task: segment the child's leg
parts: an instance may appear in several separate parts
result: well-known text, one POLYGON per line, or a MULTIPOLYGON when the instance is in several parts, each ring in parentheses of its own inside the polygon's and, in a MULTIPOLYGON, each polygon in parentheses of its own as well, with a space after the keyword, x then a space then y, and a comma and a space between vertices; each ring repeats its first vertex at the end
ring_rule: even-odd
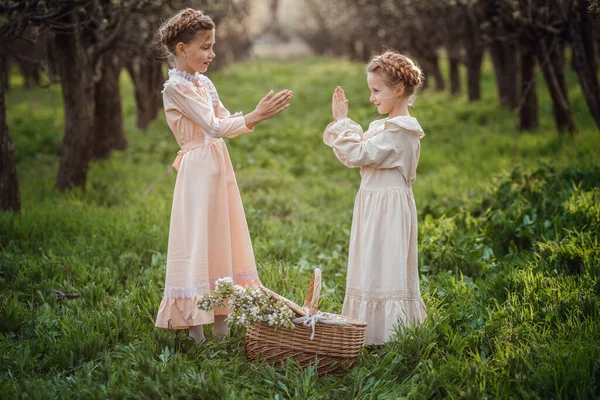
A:
POLYGON ((201 343, 205 341, 206 340, 203 328, 203 325, 198 325, 194 326, 190 326, 189 329, 189 336, 193 338, 196 342, 197 343, 201 343))
POLYGON ((214 321, 214 331, 215 335, 222 336, 227 336, 227 335, 229 331, 227 324, 225 323, 226 315, 216 315, 214 321))

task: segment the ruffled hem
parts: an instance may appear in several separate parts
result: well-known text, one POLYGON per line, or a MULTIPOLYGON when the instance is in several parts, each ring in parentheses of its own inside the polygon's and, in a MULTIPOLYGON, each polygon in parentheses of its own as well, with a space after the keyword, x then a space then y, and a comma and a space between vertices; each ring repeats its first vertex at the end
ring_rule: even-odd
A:
POLYGON ((213 311, 204 311, 199 309, 197 304, 201 297, 195 297, 177 298, 163 298, 161 303, 159 309, 155 324, 156 327, 168 329, 187 329, 191 326, 209 324, 214 322, 214 315, 225 315, 228 313, 218 313, 217 310, 213 311))
MULTIPOLYGON (((203 325, 214 323, 214 315, 229 315, 229 307, 219 307, 212 311, 199 310, 197 303, 203 295, 209 292, 208 285, 206 285, 206 291, 195 288, 191 291, 177 289, 176 293, 173 289, 165 289, 164 295, 160 305, 155 324, 156 327, 168 329, 187 329, 191 326, 203 325), (177 293, 177 296, 173 295, 177 293)), ((235 284, 245 287, 256 288, 260 287, 261 283, 259 279, 251 279, 256 274, 252 271, 247 273, 248 280, 236 280, 235 284)), ((212 281, 210 286, 215 286, 212 281)), ((243 273, 237 276, 243 275, 243 273)))
POLYGON ((413 325, 419 325, 424 322, 427 317, 426 308, 421 298, 401 299, 386 300, 382 299, 367 300, 363 300, 350 296, 346 296, 344 302, 342 314, 346 316, 367 322, 366 336, 365 345, 379 344, 383 344, 392 339, 395 334, 398 327, 405 327, 413 325))

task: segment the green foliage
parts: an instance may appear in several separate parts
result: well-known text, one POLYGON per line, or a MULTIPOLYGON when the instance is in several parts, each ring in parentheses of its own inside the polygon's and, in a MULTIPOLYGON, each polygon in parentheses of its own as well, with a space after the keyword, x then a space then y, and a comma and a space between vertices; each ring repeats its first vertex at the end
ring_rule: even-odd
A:
MULTIPOLYGON (((433 398, 594 398, 600 395, 600 142, 580 91, 570 91, 580 134, 574 138, 561 138, 554 131, 548 94, 540 90, 541 130, 535 133, 516 133, 514 115, 498 107, 493 77, 487 63, 482 81, 484 98, 475 104, 443 94, 424 91, 413 111, 426 131, 415 189, 419 217, 419 255, 422 289, 430 317, 422 327, 399 328, 397 338, 383 347, 362 350, 357 367, 346 375, 316 377, 314 369, 302 370, 292 362, 280 368, 249 364, 243 356, 244 331, 235 327, 229 341, 211 340, 199 347, 182 331, 166 331, 152 326, 162 294, 174 173, 165 172, 178 150, 162 116, 146 134, 136 131, 132 84, 124 77, 121 88, 129 150, 91 165, 86 189, 63 194, 53 189, 62 125, 59 88, 27 91, 14 82, 8 101, 8 122, 16 149, 23 204, 23 215, 0 214, 0 388, 1 397, 48 398, 272 398, 395 399, 400 397, 433 398), (59 299, 57 292, 79 294, 75 300, 59 299)), ((340 313, 343 300, 350 224, 354 197, 359 183, 358 171, 344 168, 322 142, 321 133, 330 118, 331 91, 342 83, 351 102, 350 115, 365 126, 378 116, 368 101, 363 66, 341 60, 315 59, 277 63, 259 60, 220 71, 212 77, 230 111, 247 110, 270 89, 288 87, 294 91, 293 107, 276 119, 257 126, 256 131, 227 142, 245 206, 261 280, 268 287, 301 304, 315 266, 323 270, 322 310, 340 313)), ((572 88, 577 78, 569 75, 572 88)))

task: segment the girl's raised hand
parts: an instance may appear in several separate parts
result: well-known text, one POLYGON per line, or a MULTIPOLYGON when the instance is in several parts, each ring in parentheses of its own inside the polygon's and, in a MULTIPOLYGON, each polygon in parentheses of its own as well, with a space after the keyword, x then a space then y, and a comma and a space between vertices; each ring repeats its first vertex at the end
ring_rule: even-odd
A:
POLYGON ((289 101, 292 97, 292 92, 289 90, 283 90, 276 94, 275 95, 272 89, 258 104, 255 109, 255 110, 244 116, 246 126, 251 129, 260 122, 272 118, 290 106, 289 101))
POLYGON ((339 86, 337 86, 333 94, 332 101, 332 111, 334 120, 339 120, 347 117, 348 113, 348 106, 349 100, 345 96, 343 89, 339 86))
POLYGON ((285 89, 276 94, 271 91, 259 102, 255 110, 263 120, 269 119, 275 116, 290 106, 289 101, 292 97, 292 91, 285 89))

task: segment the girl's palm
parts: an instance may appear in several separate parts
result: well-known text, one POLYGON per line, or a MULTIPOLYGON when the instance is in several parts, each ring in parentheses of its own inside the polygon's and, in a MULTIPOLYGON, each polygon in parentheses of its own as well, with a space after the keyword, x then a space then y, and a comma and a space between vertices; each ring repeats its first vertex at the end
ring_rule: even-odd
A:
POLYGON ((271 118, 275 116, 290 106, 288 103, 292 96, 292 92, 288 90, 283 90, 276 94, 271 91, 259 102, 255 110, 261 115, 263 120, 271 118))
POLYGON ((340 119, 346 118, 348 114, 348 106, 349 100, 346 99, 345 94, 342 88, 339 85, 335 90, 333 94, 332 101, 332 110, 333 116, 336 121, 340 119))

